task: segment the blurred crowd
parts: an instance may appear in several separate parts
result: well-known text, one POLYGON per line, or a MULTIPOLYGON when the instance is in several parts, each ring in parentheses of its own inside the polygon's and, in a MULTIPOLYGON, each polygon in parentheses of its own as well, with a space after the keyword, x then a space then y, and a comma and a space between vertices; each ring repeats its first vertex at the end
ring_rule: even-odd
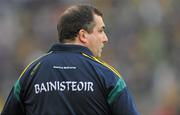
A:
POLYGON ((177 95, 180 95, 180 72, 178 68, 180 68, 180 13, 179 0, 99 0, 0 0, 0 111, 1 111, 5 101, 12 87, 27 64, 38 57, 47 52, 49 48, 53 43, 58 42, 56 27, 57 21, 59 16, 64 10, 67 7, 74 4, 90 4, 95 6, 103 12, 106 26, 106 33, 109 38, 109 42, 105 48, 103 54, 102 59, 119 70, 126 82, 135 98, 138 108, 142 115, 180 115, 180 100, 177 95))

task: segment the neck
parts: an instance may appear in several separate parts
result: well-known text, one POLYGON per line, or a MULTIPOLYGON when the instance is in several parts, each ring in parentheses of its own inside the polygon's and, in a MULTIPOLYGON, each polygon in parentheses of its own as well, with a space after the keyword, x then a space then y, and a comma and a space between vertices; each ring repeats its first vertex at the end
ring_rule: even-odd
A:
POLYGON ((69 45, 67 44, 72 45, 77 45, 86 46, 86 45, 79 41, 77 40, 79 39, 74 39, 76 40, 67 40, 62 44, 66 44, 69 45))

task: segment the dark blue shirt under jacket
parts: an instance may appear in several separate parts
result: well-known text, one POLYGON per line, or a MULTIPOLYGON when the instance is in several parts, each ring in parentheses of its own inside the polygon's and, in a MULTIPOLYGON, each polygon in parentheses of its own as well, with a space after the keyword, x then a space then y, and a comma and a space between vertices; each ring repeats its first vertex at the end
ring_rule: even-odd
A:
POLYGON ((92 52, 87 48, 83 46, 76 45, 72 45, 54 44, 48 53, 29 64, 24 70, 15 84, 10 93, 1 114, 4 115, 139 115, 136 109, 134 101, 130 93, 129 92, 125 82, 117 70, 112 67, 106 63, 101 61, 93 56, 92 52))

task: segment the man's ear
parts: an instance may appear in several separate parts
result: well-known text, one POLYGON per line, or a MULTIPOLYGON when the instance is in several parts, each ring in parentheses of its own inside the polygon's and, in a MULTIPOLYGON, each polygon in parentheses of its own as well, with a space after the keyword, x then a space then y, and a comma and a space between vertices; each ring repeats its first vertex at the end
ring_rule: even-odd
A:
POLYGON ((79 40, 83 43, 87 43, 88 42, 87 37, 87 31, 83 29, 80 29, 79 34, 79 40))

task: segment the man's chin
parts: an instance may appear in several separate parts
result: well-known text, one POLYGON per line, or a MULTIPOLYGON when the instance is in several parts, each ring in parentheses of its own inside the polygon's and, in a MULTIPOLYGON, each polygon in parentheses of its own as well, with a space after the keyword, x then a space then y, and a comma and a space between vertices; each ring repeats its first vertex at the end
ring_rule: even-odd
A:
POLYGON ((101 53, 100 53, 95 57, 100 58, 101 57, 101 53))

